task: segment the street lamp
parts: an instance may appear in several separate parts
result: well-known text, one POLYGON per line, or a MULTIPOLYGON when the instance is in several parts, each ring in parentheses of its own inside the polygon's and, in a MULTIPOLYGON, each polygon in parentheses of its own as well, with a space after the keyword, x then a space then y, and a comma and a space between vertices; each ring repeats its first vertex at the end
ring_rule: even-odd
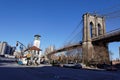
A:
POLYGON ((20 47, 19 47, 23 56, 23 53, 24 52, 23 49, 25 48, 26 49, 27 49, 25 45, 18 41, 16 42, 16 48, 20 44, 20 47), (25 47, 23 48, 23 47, 25 47))
POLYGON ((22 47, 23 45, 26 50, 26 48, 27 47, 20 42, 18 41, 17 40, 16 45, 17 47, 19 43, 22 47))

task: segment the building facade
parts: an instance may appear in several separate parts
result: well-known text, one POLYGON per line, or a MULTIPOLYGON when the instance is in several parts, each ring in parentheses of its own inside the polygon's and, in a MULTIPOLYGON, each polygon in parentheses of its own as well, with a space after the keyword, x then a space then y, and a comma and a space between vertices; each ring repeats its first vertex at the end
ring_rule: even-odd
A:
POLYGON ((6 54, 13 55, 14 51, 15 51, 16 47, 14 47, 10 46, 7 42, 0 42, 0 55, 5 55, 6 54))

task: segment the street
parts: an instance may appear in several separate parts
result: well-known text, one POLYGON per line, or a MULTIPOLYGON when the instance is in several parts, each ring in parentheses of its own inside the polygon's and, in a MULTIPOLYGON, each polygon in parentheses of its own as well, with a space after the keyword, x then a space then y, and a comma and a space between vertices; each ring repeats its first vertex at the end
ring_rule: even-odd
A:
POLYGON ((41 64, 38 66, 31 66, 19 65, 13 60, 15 59, 10 59, 0 58, 1 59, 0 62, 0 80, 120 80, 120 75, 119 77, 120 71, 111 71, 99 70, 89 69, 91 70, 85 69, 74 69, 68 68, 58 67, 54 67, 50 65, 45 65, 41 64))
POLYGON ((119 77, 120 72, 118 71, 113 72, 105 71, 89 70, 82 69, 78 69, 62 68, 58 67, 46 66, 42 66, 40 67, 0 67, 0 79, 3 80, 120 80, 120 75, 119 77))

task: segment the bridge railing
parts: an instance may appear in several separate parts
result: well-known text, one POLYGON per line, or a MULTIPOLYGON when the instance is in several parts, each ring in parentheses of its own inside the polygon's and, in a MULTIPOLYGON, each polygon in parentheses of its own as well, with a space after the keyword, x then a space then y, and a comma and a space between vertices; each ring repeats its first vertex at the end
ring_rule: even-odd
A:
POLYGON ((92 42, 93 41, 106 37, 112 36, 120 33, 120 28, 113 30, 106 33, 102 35, 92 38, 92 42))

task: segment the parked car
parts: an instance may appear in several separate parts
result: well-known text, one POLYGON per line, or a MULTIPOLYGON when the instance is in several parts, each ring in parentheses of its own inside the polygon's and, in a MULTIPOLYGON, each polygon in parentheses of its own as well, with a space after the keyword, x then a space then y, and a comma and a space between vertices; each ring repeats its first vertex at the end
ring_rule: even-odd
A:
POLYGON ((97 64, 97 68, 104 69, 105 69, 111 66, 110 64, 97 64))
POLYGON ((69 64, 64 64, 63 67, 67 68, 71 68, 78 69, 82 68, 82 65, 77 63, 67 63, 69 64))
POLYGON ((111 67, 107 67, 106 70, 109 71, 118 71, 116 70, 118 69, 113 66, 109 66, 111 67))

